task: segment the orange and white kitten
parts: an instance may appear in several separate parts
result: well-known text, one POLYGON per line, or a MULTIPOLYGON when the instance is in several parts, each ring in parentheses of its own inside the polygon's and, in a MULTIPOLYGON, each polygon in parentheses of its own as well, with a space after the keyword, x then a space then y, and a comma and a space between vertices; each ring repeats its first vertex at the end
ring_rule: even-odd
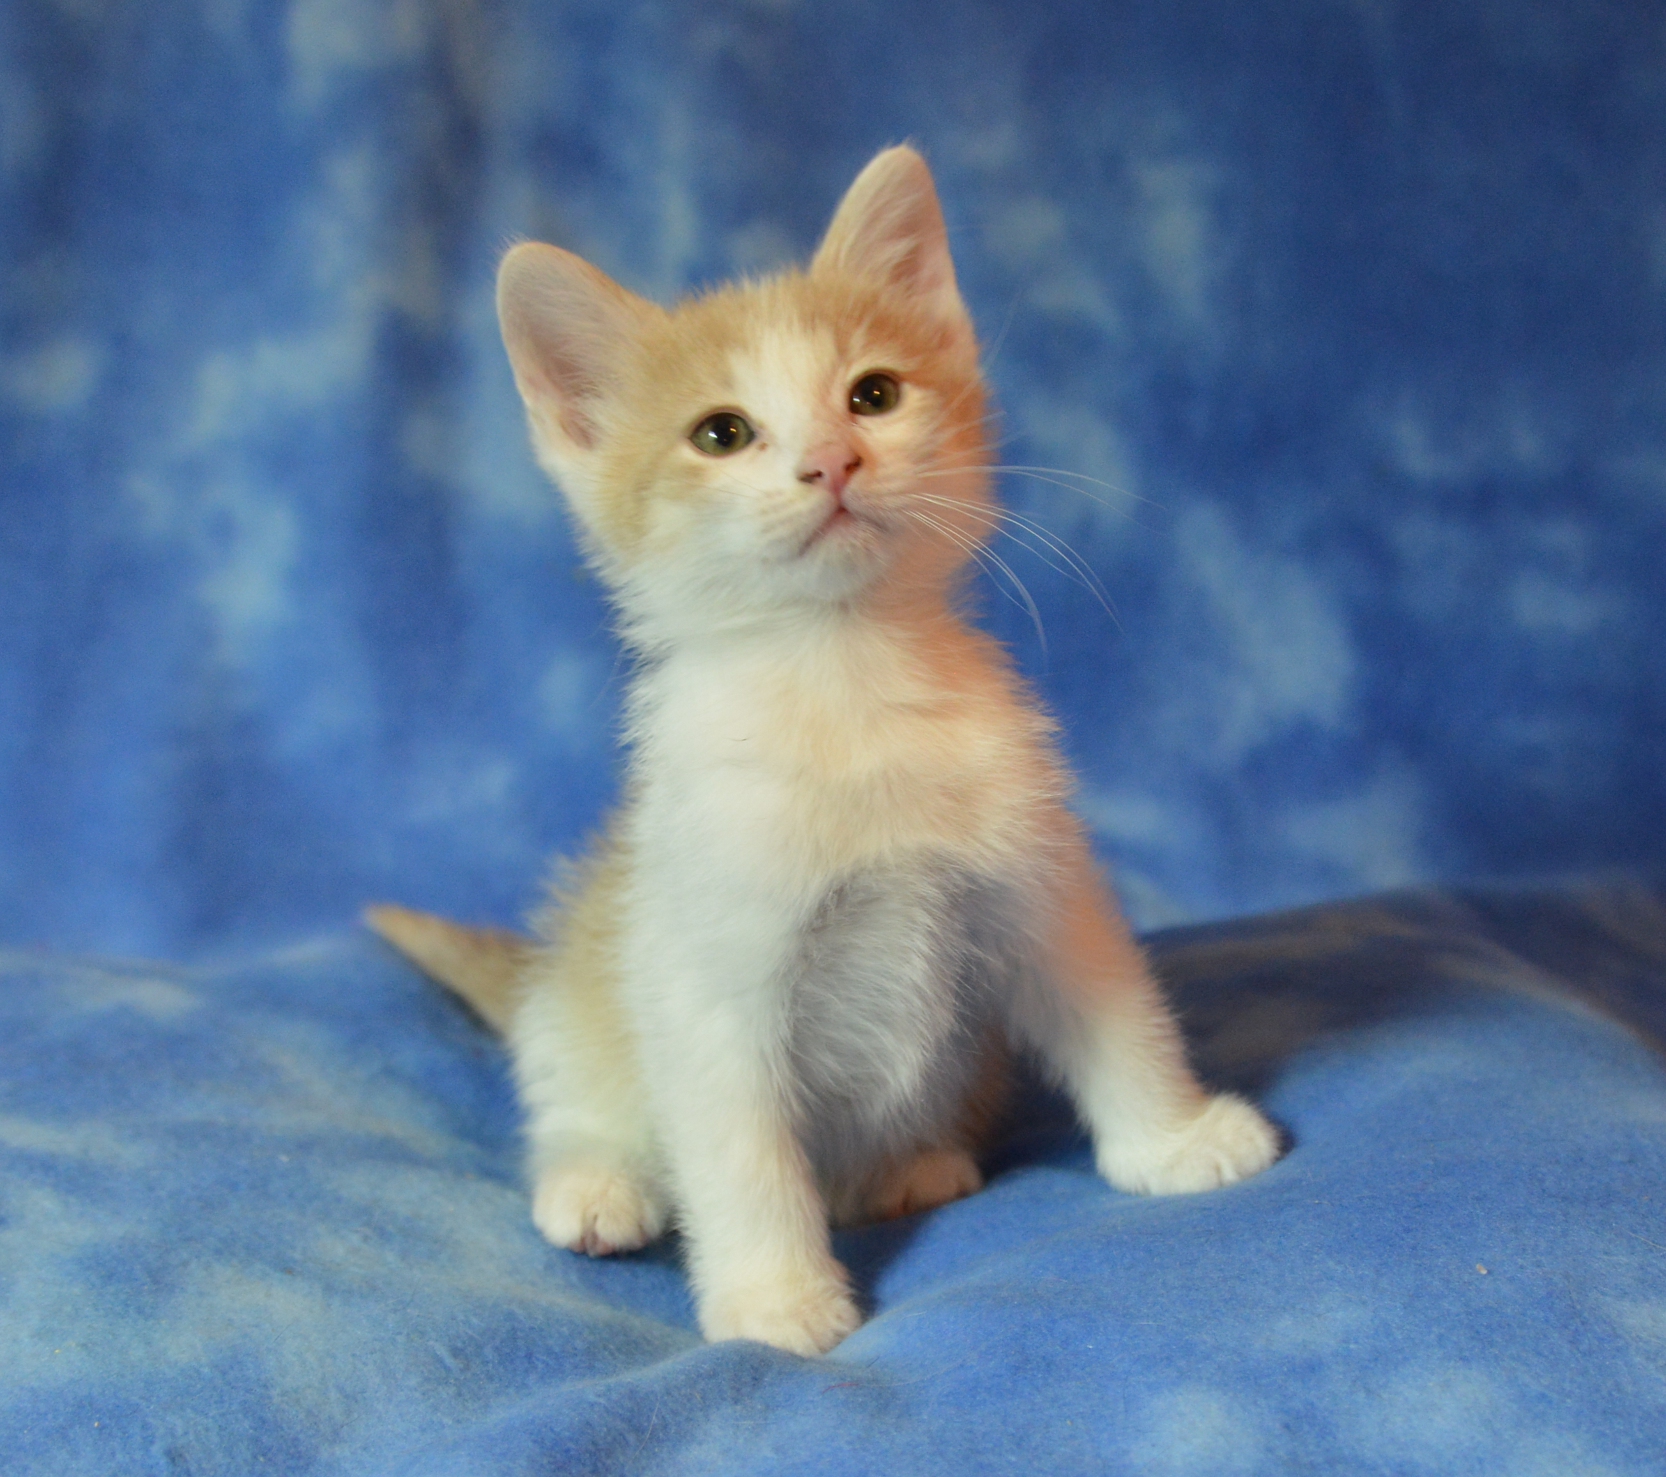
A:
POLYGON ((1277 1157, 1277 1135, 1244 1100, 1201 1090, 1158 986, 1095 867, 1046 718, 995 641, 964 623, 956 603, 969 556, 993 527, 976 336, 958 291, 930 172, 913 150, 879 154, 852 185, 809 269, 713 292, 668 311, 632 295, 581 259, 549 245, 517 245, 499 271, 499 318, 540 461, 563 490, 637 662, 629 696, 627 796, 606 834, 524 943, 390 907, 371 910, 373 926, 505 1029, 527 1119, 536 1224, 553 1243, 600 1255, 642 1247, 675 1220, 684 1234, 702 1330, 712 1339, 748 1337, 809 1355, 829 1349, 860 1323, 846 1273, 830 1252, 829 1224, 933 1208, 979 1189, 978 1140, 996 1107, 1009 1049, 1032 1053, 1065 1085, 1093 1134, 1100 1173, 1119 1189, 1150 1193, 1202 1191, 1257 1173, 1277 1157))

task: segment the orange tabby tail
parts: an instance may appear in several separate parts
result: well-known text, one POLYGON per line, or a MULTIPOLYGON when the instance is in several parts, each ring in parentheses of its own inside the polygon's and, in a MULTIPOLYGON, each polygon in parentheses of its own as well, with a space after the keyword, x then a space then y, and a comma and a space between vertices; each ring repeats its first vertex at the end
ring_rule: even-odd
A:
POLYGON ((394 905, 383 904, 367 907, 362 915, 365 923, 433 978, 456 993, 499 1033, 506 1029, 512 1008, 519 974, 529 946, 528 941, 506 930, 469 927, 394 905))

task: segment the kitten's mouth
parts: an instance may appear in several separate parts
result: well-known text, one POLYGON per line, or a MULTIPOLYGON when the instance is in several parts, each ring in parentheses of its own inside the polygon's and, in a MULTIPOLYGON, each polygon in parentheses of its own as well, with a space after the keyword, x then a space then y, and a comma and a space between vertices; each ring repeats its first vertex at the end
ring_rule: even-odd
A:
POLYGON ((843 542, 876 526, 872 520, 854 511, 845 502, 839 501, 825 519, 809 536, 799 550, 801 556, 830 541, 843 542))

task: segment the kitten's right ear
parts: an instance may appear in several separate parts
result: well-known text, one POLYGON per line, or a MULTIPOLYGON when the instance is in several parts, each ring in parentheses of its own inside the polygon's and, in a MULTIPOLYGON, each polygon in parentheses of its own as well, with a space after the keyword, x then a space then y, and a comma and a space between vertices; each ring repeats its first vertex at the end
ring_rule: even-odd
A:
POLYGON ((598 411, 615 389, 626 354, 657 310, 569 251, 541 243, 522 243, 507 252, 497 277, 497 306, 501 331, 520 393, 528 409, 537 449, 553 471, 569 474, 587 462, 598 441, 598 411))

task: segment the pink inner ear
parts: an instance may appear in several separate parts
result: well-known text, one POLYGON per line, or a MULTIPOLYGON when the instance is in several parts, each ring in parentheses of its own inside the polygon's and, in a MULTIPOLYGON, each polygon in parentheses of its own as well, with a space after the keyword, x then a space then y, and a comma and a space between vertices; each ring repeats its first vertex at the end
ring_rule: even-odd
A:
POLYGON ((813 263, 813 270, 831 270, 882 282, 906 292, 911 298, 960 323, 967 317, 958 292, 942 214, 930 172, 920 155, 908 147, 898 147, 881 152, 861 173, 845 195, 813 263))
POLYGON ((566 438, 574 449, 589 450, 595 439, 594 409, 609 393, 623 358, 655 309, 573 254, 549 245, 526 243, 510 250, 498 272, 497 302, 502 335, 523 399, 543 430, 566 438))

